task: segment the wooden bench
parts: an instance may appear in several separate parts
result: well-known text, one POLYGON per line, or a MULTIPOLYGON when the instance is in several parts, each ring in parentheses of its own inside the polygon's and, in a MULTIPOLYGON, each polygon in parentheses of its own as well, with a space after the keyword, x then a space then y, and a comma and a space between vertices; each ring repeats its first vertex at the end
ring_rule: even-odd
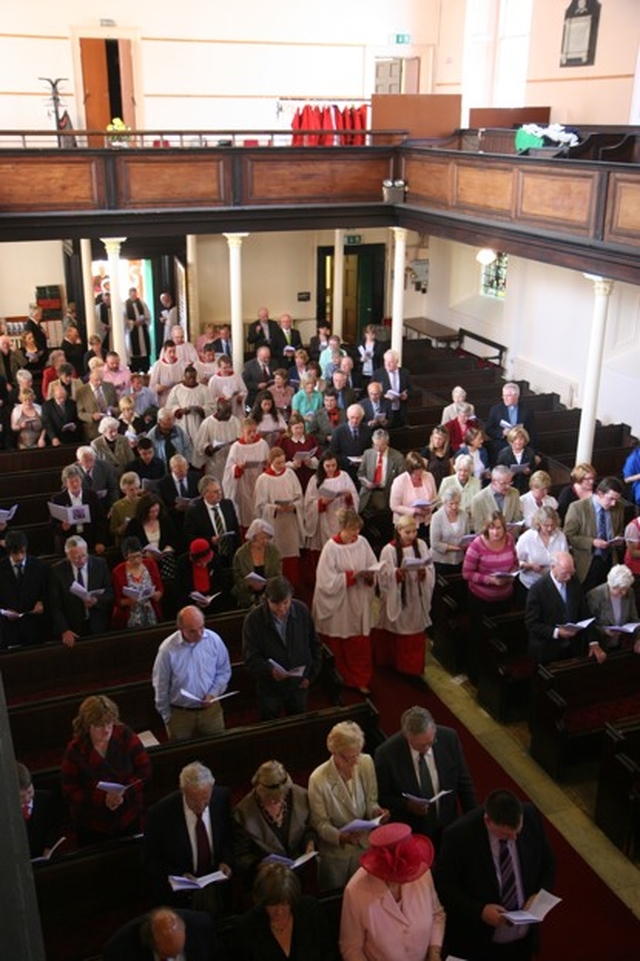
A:
POLYGON ((631 858, 640 856, 640 715, 605 726, 605 743, 598 778, 594 817, 595 822, 613 843, 631 858))
MULTIPOLYGON (((551 430, 547 432, 538 432, 538 447, 540 451, 555 457, 568 453, 575 455, 578 437, 578 432, 577 428, 565 430, 551 430)), ((635 440, 631 434, 629 425, 623 424, 613 424, 604 426, 596 426, 594 434, 594 453, 600 448, 608 449, 617 446, 619 449, 633 447, 635 440)))
MULTIPOLYGON (((616 446, 605 448, 597 448, 593 450, 590 461, 596 469, 598 477, 613 476, 620 476, 626 458, 630 451, 630 447, 624 448, 616 446)), ((570 470, 575 466, 576 460, 575 450, 574 452, 555 455, 555 459, 564 465, 570 470)))
MULTIPOLYGON (((0 498, 11 502, 9 506, 16 502, 16 494, 19 493, 20 500, 24 496, 34 494, 47 494, 61 490, 61 469, 57 467, 48 468, 42 467, 35 470, 18 471, 0 474, 0 498)), ((68 463, 73 463, 73 452, 70 450, 68 463)))
POLYGON ((531 681, 536 671, 536 662, 528 655, 528 639, 524 624, 524 612, 519 611, 511 613, 484 618, 484 641, 479 666, 477 700, 499 722, 519 721, 528 715, 531 681))
MULTIPOLYGON (((153 663, 160 643, 175 630, 174 622, 163 622, 155 626, 137 631, 124 630, 82 639, 72 648, 68 648, 58 641, 38 647, 17 649, 0 654, 0 671, 9 705, 19 703, 26 698, 41 697, 51 694, 53 688, 59 693, 80 693, 100 689, 103 685, 150 676, 153 663)), ((246 611, 242 610, 206 618, 206 626, 220 634, 229 650, 231 660, 239 662, 242 658, 241 648, 242 628, 246 611)))
POLYGON ((598 757, 603 743, 605 727, 622 719, 640 714, 640 658, 630 650, 611 653, 603 664, 599 664, 592 658, 581 658, 558 662, 547 666, 539 665, 533 684, 531 727, 531 755, 555 780, 564 778, 569 765, 579 760, 592 760, 598 757))
POLYGON ((454 676, 467 671, 469 638, 468 595, 467 583, 461 574, 442 575, 437 573, 431 611, 432 623, 429 632, 433 641, 433 655, 446 670, 454 676))

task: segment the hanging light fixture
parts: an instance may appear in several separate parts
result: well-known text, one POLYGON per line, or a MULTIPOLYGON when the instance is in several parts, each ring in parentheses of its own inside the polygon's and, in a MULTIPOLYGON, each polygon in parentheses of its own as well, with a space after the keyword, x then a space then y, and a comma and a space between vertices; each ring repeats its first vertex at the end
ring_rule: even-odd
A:
POLYGON ((491 248, 486 247, 480 249, 476 255, 476 261, 484 267, 491 265, 497 258, 497 252, 491 248))

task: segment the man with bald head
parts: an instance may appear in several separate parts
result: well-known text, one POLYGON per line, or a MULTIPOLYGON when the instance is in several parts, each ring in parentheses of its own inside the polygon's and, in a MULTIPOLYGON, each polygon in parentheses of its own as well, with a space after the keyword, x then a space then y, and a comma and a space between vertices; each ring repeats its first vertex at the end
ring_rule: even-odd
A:
POLYGON ((183 961, 218 961, 222 956, 216 939, 215 928, 210 915, 203 911, 179 910, 166 907, 159 907, 140 917, 133 919, 116 932, 105 946, 102 954, 104 961, 153 961, 157 958, 183 961))
POLYGON ((554 661, 589 654, 597 657, 600 648, 591 625, 584 629, 571 626, 591 617, 584 592, 575 572, 574 560, 571 553, 560 551, 552 556, 550 570, 531 586, 528 593, 525 612, 525 622, 528 633, 530 655, 539 663, 545 664, 554 661))

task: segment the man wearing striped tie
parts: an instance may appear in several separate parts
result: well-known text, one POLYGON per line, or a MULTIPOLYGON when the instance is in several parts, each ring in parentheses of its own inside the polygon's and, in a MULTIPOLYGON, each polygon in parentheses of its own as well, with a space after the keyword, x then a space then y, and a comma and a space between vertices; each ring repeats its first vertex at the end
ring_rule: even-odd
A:
POLYGON ((532 804, 522 802, 509 790, 499 789, 489 793, 483 807, 466 814, 445 830, 437 866, 434 872, 436 888, 447 913, 447 928, 443 956, 447 953, 472 961, 530 961, 537 947, 538 925, 513 925, 504 916, 505 912, 524 908, 542 888, 551 890, 555 872, 555 860, 545 834, 541 816, 532 804))

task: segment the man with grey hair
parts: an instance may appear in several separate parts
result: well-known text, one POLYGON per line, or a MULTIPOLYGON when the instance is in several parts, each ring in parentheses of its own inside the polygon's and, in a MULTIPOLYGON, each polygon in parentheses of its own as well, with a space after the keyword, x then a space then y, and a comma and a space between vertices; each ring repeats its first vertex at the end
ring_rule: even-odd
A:
POLYGON ((371 514, 389 510, 389 496, 393 480, 405 471, 405 458, 400 452, 389 447, 389 433, 381 428, 376 428, 372 435, 372 447, 364 452, 358 471, 358 478, 360 486, 359 512, 365 517, 371 514))
POLYGON ((576 574, 573 556, 566 551, 559 551, 551 556, 550 570, 539 578, 528 591, 525 610, 525 623, 528 634, 528 649, 531 656, 536 662, 544 664, 554 661, 585 655, 594 646, 593 654, 599 661, 601 652, 593 624, 582 629, 577 626, 579 622, 587 620, 590 615, 584 591, 576 574))
POLYGON ((82 485, 84 490, 92 490, 98 494, 104 513, 108 512, 112 504, 120 495, 116 473, 112 465, 106 461, 97 458, 94 449, 88 445, 84 445, 76 449, 77 465, 81 468, 83 476, 82 485))
POLYGON ((372 379, 382 384, 383 395, 391 404, 391 427, 403 426, 407 423, 408 401, 412 391, 412 386, 408 370, 400 365, 399 354, 393 350, 386 350, 383 359, 383 368, 374 371, 372 379))
POLYGON ((184 519, 184 536, 187 543, 198 537, 208 539, 223 568, 231 568, 236 549, 239 545, 239 524, 233 502, 223 496, 221 484, 216 478, 210 475, 204 475, 198 482, 198 490, 200 497, 188 507, 184 519))
POLYGON ((596 620, 595 626, 598 634, 599 645, 603 651, 601 655, 590 647, 589 653, 600 661, 606 656, 606 652, 633 645, 637 653, 640 653, 639 631, 640 627, 634 589, 634 576, 629 567, 624 564, 616 564, 609 570, 606 583, 597 586, 587 593, 587 604, 591 614, 596 620), (635 631, 630 625, 636 625, 635 631), (623 631, 622 626, 628 628, 623 631))
POLYGON ((481 532, 486 521, 490 519, 494 511, 500 511, 503 515, 507 524, 519 525, 523 518, 519 492, 511 484, 514 476, 507 465, 497 465, 491 472, 491 481, 489 485, 474 496, 470 504, 471 526, 474 531, 481 532))
POLYGON ((163 406, 158 412, 157 423, 147 434, 148 438, 153 442, 156 456, 161 459, 168 469, 171 458, 174 454, 181 454, 190 463, 192 459, 192 447, 191 442, 187 434, 175 421, 174 412, 163 406))
POLYGON ((476 794, 457 732, 451 728, 437 725, 431 713, 423 707, 414 706, 407 709, 401 716, 401 729, 376 749, 375 762, 380 804, 391 811, 391 820, 409 824, 415 832, 427 834, 437 846, 443 830, 456 819, 460 810, 465 813, 477 807, 476 794), (448 792, 435 801, 430 801, 441 792, 448 792))
POLYGON ((154 899, 158 903, 207 909, 217 914, 218 900, 215 895, 222 885, 214 884, 195 892, 172 892, 168 883, 168 875, 194 875, 198 877, 219 870, 229 877, 232 871, 233 855, 233 836, 230 793, 228 788, 216 786, 212 771, 197 760, 180 770, 179 789, 153 805, 148 812, 143 845, 143 859, 151 880, 154 899))
POLYGON ((64 550, 67 558, 53 565, 51 573, 50 600, 54 635, 59 636, 66 647, 73 647, 78 638, 107 632, 109 628, 113 596, 112 584, 108 564, 103 558, 88 554, 87 542, 81 536, 72 536, 66 539, 64 550))
POLYGON ((507 435, 512 428, 516 426, 523 427, 529 435, 531 445, 535 451, 537 444, 537 438, 533 411, 524 405, 520 403, 520 388, 518 384, 513 382, 507 382, 502 389, 502 402, 493 405, 490 409, 485 428, 487 434, 489 438, 489 450, 491 457, 491 463, 495 464, 500 451, 507 446, 507 435))
POLYGON ((347 471, 355 482, 357 482, 357 471, 363 454, 370 447, 372 434, 371 429, 363 422, 364 412, 359 404, 353 403, 346 409, 346 422, 337 427, 331 434, 330 449, 336 454, 341 468, 347 471))

